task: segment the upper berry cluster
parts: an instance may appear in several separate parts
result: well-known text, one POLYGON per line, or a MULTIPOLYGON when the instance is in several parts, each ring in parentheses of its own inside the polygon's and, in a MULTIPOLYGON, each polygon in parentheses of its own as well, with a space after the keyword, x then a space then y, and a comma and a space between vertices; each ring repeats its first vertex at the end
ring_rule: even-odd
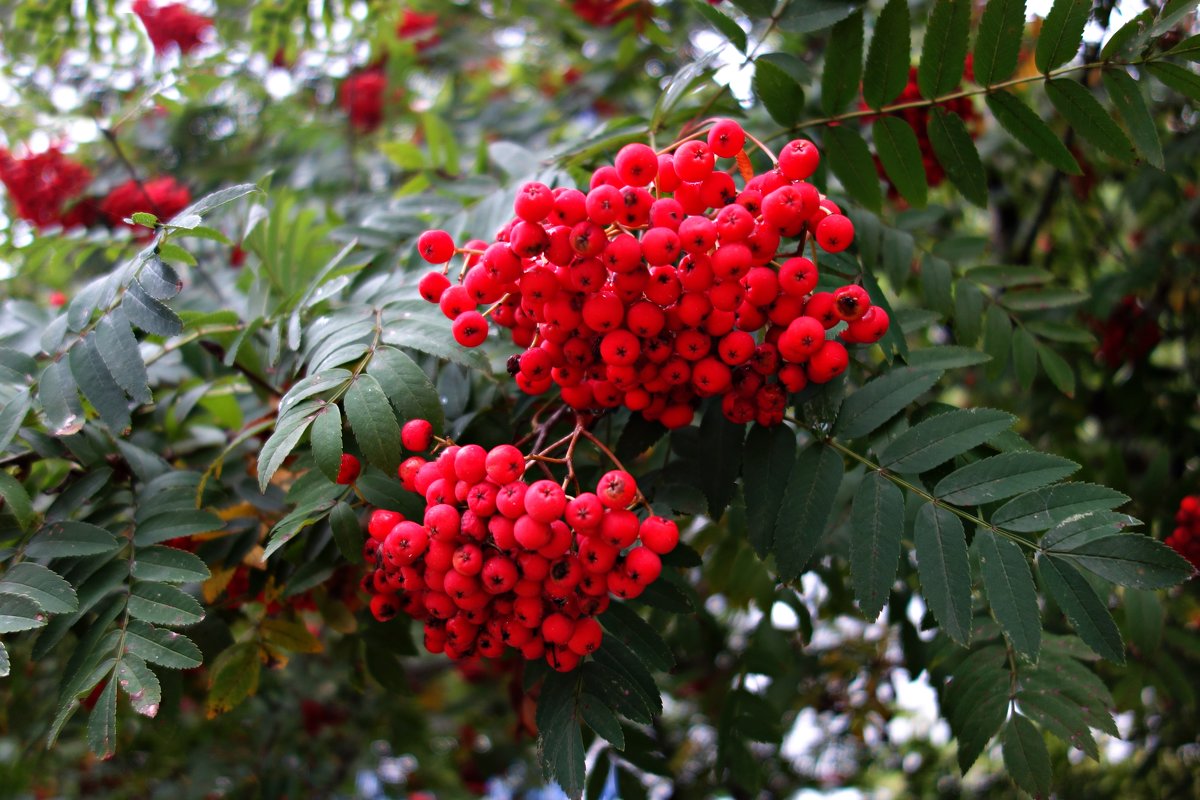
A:
POLYGON ((1198 569, 1200 569, 1200 496, 1192 495, 1183 498, 1175 517, 1177 526, 1165 542, 1198 569))
POLYGON ((821 158, 815 145, 803 139, 787 143, 769 171, 754 176, 743 148, 748 137, 739 124, 726 118, 660 152, 638 142, 621 148, 614 163, 594 170, 588 192, 530 182, 518 190, 512 220, 489 242, 474 240, 458 249, 447 231, 426 231, 418 240, 418 250, 428 262, 445 266, 421 279, 419 293, 452 320, 456 341, 475 347, 487 338, 490 320, 510 330, 515 343, 527 349, 509 365, 521 390, 537 395, 559 385, 564 402, 578 410, 627 407, 672 428, 690 424, 700 398, 720 396, 725 417, 736 423, 777 424, 782 421, 787 393, 833 379, 848 367, 846 344, 874 344, 888 331, 889 319, 858 284, 818 292, 817 246, 831 254, 845 249, 855 236, 853 223, 809 182, 821 158), (467 259, 455 285, 448 276, 451 259, 461 252, 467 259), (845 321, 837 341, 826 333, 845 321), (811 259, 803 255, 806 242, 812 242, 811 259), (718 161, 734 161, 727 172, 718 161))

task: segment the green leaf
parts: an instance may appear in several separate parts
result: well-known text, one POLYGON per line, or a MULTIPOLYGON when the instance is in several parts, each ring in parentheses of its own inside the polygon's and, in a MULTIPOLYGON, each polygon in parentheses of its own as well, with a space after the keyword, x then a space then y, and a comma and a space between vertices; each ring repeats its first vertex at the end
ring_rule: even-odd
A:
POLYGON ((1120 585, 1141 589, 1160 589, 1177 585, 1195 574, 1195 570, 1189 562, 1169 547, 1147 536, 1133 533, 1106 536, 1085 542, 1065 552, 1060 549, 1052 551, 1069 558, 1079 565, 1104 578, 1120 585))
POLYGON ((1023 390, 1028 391, 1032 386, 1037 371, 1037 342, 1025 326, 1018 326, 1014 333, 1012 347, 1012 357, 1017 380, 1023 390))
POLYGON ((703 492, 708 502, 709 513, 713 520, 719 520, 733 498, 736 480, 740 472, 742 460, 745 426, 732 424, 725 418, 718 404, 714 403, 705 412, 699 428, 700 439, 704 444, 704 462, 696 476, 696 484, 703 492))
POLYGON ((793 580, 800 575, 824 533, 827 520, 832 510, 836 493, 844 476, 844 464, 841 456, 831 448, 813 444, 801 451, 797 456, 788 481, 775 524, 773 546, 779 578, 785 581, 793 580))
POLYGON ((352 374, 349 370, 334 368, 304 378, 296 382, 288 391, 281 400, 279 404, 279 417, 283 418, 299 405, 300 401, 335 388, 340 388, 351 380, 352 374))
POLYGON ((203 661, 201 652, 191 640, 182 634, 157 628, 138 620, 131 620, 126 631, 126 649, 150 663, 172 669, 190 669, 201 665, 203 661))
POLYGON ((583 693, 579 699, 579 710, 583 721, 595 732, 613 745, 617 750, 624 750, 625 741, 620 722, 610 708, 594 695, 583 693))
POLYGON ((1051 381, 1063 394, 1073 398, 1075 390, 1075 374, 1068 362, 1064 359, 1052 348, 1039 342, 1037 346, 1038 357, 1044 370, 1051 381))
POLYGON ((95 342, 99 356, 118 384, 137 404, 151 403, 152 395, 148 385, 148 375, 137 342, 124 311, 119 307, 100 320, 95 330, 95 342))
POLYGON ((920 64, 918 70, 918 86, 923 97, 933 99, 951 92, 961 84, 965 63, 970 29, 972 5, 971 0, 935 0, 925 32, 920 64))
POLYGON ((82 408, 77 395, 78 388, 72 375, 67 358, 49 362, 39 378, 37 397, 40 402, 50 430, 56 436, 66 436, 77 432, 83 427, 85 420, 82 408))
POLYGON ((868 53, 863 80, 863 98, 871 108, 877 109, 898 97, 907 83, 909 72, 910 30, 909 8, 906 0, 889 0, 877 19, 868 53))
POLYGON ((1159 61, 1146 64, 1146 69, 1163 84, 1195 101, 1200 101, 1200 76, 1189 70, 1172 63, 1159 61))
POLYGON ((989 356, 976 350, 955 345, 943 345, 912 352, 908 361, 908 366, 929 369, 949 369, 982 364, 990 360, 989 356))
POLYGON ((821 81, 821 103, 823 112, 827 115, 837 114, 856 98, 862 75, 863 63, 864 25, 862 11, 850 15, 833 26, 826 50, 821 81))
POLYGON ((124 393, 104 364, 96 347, 94 332, 76 343, 69 353, 69 362, 72 374, 83 394, 96 409, 104 422, 115 434, 120 434, 131 426, 128 402, 124 393))
POLYGON ((989 0, 981 17, 974 50, 973 69, 976 82, 983 87, 1009 79, 1016 70, 1025 20, 1025 0, 989 0))
POLYGON ((926 254, 922 260, 921 267, 921 274, 922 292, 925 300, 929 306, 943 315, 948 316, 952 315, 954 310, 954 302, 951 291, 952 275, 949 263, 931 254, 926 254))
POLYGON ((755 60, 754 91, 774 120, 782 126, 789 127, 796 123, 803 108, 804 97, 803 90, 794 78, 781 67, 769 60, 761 58, 755 60))
POLYGON ((136 212, 131 215, 131 220, 137 225, 152 229, 156 227, 158 222, 156 215, 146 212, 136 212))
MULTIPOLYGON (((159 257, 154 256, 146 260, 137 277, 137 281, 148 295, 159 301, 164 301, 175 297, 182 289, 182 282, 175 270, 168 265, 159 257)), ((187 257, 187 252, 175 247, 187 257)))
MULTIPOLYGON (((877 118, 873 125, 873 137, 880 160, 889 178, 903 196, 916 208, 925 207, 927 201, 928 185, 919 143, 915 134, 907 122, 897 117, 885 115, 877 118)), ((963 0, 942 0, 947 3, 959 3, 963 0)))
POLYGON ((1129 528, 1141 525, 1140 521, 1128 515, 1109 511, 1097 511, 1071 517, 1048 531, 1040 540, 1040 544, 1043 549, 1065 551, 1079 546, 1086 542, 1123 531, 1129 528))
POLYGON ((377 380, 368 373, 357 377, 346 394, 343 402, 349 422, 361 449, 369 462, 388 474, 395 474, 401 459, 400 428, 387 397, 377 380))
POLYGON ((993 304, 988 307, 984 320, 984 336, 983 349, 991 358, 987 365, 986 375, 993 380, 1000 378, 1007 366, 1009 354, 1011 349, 1012 324, 1008 315, 1000 306, 993 304))
POLYGON ((3 642, 0 642, 0 678, 8 677, 11 672, 11 661, 7 650, 3 642))
POLYGON ((343 454, 342 429, 342 418, 340 410, 336 403, 328 403, 318 414, 312 426, 310 438, 314 456, 318 467, 329 480, 336 483, 343 454))
POLYGON ((934 385, 942 375, 942 370, 898 366, 866 384, 844 400, 833 432, 844 438, 854 439, 872 433, 934 385))
POLYGON ((1073 58, 1082 44, 1084 29, 1092 8, 1091 0, 1055 0, 1043 23, 1040 33, 1036 40, 1035 61, 1037 68, 1041 73, 1046 73, 1065 64, 1073 58))
POLYGON ((546 676, 538 702, 536 719, 538 730, 538 757, 546 779, 556 781, 569 798, 577 798, 582 794, 585 778, 585 764, 578 703, 579 675, 575 673, 566 674, 551 672, 546 676))
POLYGON ((444 427, 443 409, 437 391, 425 373, 414 361, 401 351, 390 347, 381 347, 376 351, 366 371, 377 380, 394 407, 400 419, 404 422, 414 419, 425 419, 431 423, 435 433, 440 434, 444 427))
MULTIPOLYGON (((963 525, 958 516, 946 508, 930 503, 921 505, 914 523, 915 548, 922 595, 942 629, 949 637, 964 647, 969 645, 971 632, 971 574, 963 525)), ((902 528, 902 522, 898 520, 893 524, 902 528)), ((898 542, 900 532, 895 534, 898 542)))
POLYGON ((1167 54, 1187 59, 1193 61, 1200 61, 1200 35, 1193 35, 1180 43, 1167 52, 1167 54))
POLYGON ((1164 158, 1156 123, 1150 111, 1138 82, 1122 68, 1103 70, 1102 79, 1110 99, 1126 125, 1137 150, 1147 162, 1159 169, 1164 169, 1164 158))
POLYGON ((702 16, 733 44, 739 51, 746 52, 747 46, 747 36, 740 26, 733 20, 704 0, 691 0, 691 7, 702 16))
POLYGON ((264 445, 258 456, 258 478, 260 491, 264 492, 272 477, 302 438, 308 427, 312 423, 321 404, 315 401, 307 401, 297 405, 278 418, 275 429, 264 445))
POLYGON ((117 681, 122 689, 126 692, 136 713, 151 718, 156 716, 161 706, 162 696, 160 682, 155 674, 140 657, 127 653, 121 657, 116 675, 117 681))
POLYGON ((174 336, 183 330, 182 320, 167 306, 150 296, 136 281, 129 286, 124 296, 122 307, 131 322, 142 330, 150 334, 162 336, 174 336))
POLYGON ((782 30, 794 33, 808 33, 822 30, 846 18, 863 6, 862 0, 807 0, 803 2, 791 3, 784 7, 777 26, 782 30))
POLYGON ((1025 717, 1015 713, 1009 720, 1004 730, 1002 750, 1006 770, 1017 786, 1035 797, 1050 797, 1052 772, 1049 754, 1041 732, 1025 717))
POLYGON ((748 539, 761 559, 773 551, 776 524, 795 460, 796 433, 786 425, 767 427, 756 425, 750 431, 744 448, 752 456, 743 462, 743 490, 745 498, 748 539))
POLYGON ((1004 306, 1015 311, 1041 311, 1078 305, 1089 299, 1089 293, 1057 288, 1040 288, 1038 289, 1028 289, 1004 294, 1001 301, 1004 306))
POLYGON ((981 291, 972 283, 960 280, 955 286, 955 322, 956 340, 960 345, 971 346, 978 340, 982 326, 984 297, 981 291))
POLYGON ((23 530, 27 530, 34 517, 34 511, 31 498, 21 483, 9 473, 0 471, 0 507, 12 514, 18 525, 23 530))
POLYGON ((32 405, 30 392, 24 391, 14 396, 6 402, 0 405, 0 451, 6 450, 19 432, 32 405))
POLYGON ((361 564, 363 559, 362 552, 364 541, 363 531, 357 516, 349 505, 344 502, 339 502, 332 510, 330 516, 330 522, 334 540, 339 551, 344 558, 354 564, 361 564))
POLYGON ((998 91, 987 95, 986 100, 988 107, 1006 132, 1032 153, 1060 171, 1073 175, 1080 175, 1082 171, 1074 157, 1060 139, 1032 109, 1016 96, 1006 91, 998 91))
POLYGON ((1155 592, 1132 589, 1126 589, 1123 594, 1123 604, 1125 624, 1123 628, 1132 645, 1145 654, 1153 652, 1161 647, 1165 615, 1163 606, 1155 592))
POLYGON ((215 660, 212 666, 208 694, 206 700, 206 715, 211 718, 229 711, 257 692, 262 664, 259 645, 254 642, 239 642, 224 650, 215 660))
POLYGON ((109 759, 115 752, 117 731, 116 712, 117 690, 116 682, 110 679, 97 700, 88 719, 87 734, 89 746, 93 753, 101 759, 109 759))
POLYGON ((1080 465, 1060 457, 1034 452, 1014 452, 995 455, 967 465, 941 479, 934 489, 934 495, 943 501, 962 506, 980 505, 1004 499, 1048 485, 1077 471, 1080 465))
POLYGON ((1053 273, 1041 268, 1017 265, 986 265, 970 268, 965 277, 975 282, 994 288, 1005 288, 1048 283, 1054 279, 1053 273))
POLYGON ((19 632, 43 627, 47 622, 47 616, 38 605, 31 600, 16 595, 6 594, 0 596, 0 634, 19 632))
POLYGON ((1015 649, 1031 661, 1037 661, 1041 643, 1041 623, 1037 592, 1028 563, 1020 546, 985 529, 978 529, 974 541, 978 544, 983 582, 993 615, 1015 649))
POLYGON ((641 660, 631 650, 618 640, 609 639, 592 655, 596 663, 621 677, 623 685, 623 691, 636 693, 653 715, 661 714, 663 710, 661 695, 654 679, 641 660))
POLYGON ((1122 163, 1132 164, 1134 160, 1133 146, 1124 133, 1088 88, 1070 79, 1054 79, 1046 82, 1046 92, 1051 102, 1078 134, 1093 145, 1122 163))
MULTIPOLYGON (((637 692, 630 691, 622 675, 592 661, 584 663, 582 670, 584 690, 601 698, 607 706, 628 719, 641 724, 649 724, 652 720, 652 713, 649 706, 637 692)), ((527 675, 531 671, 527 667, 527 675)))
POLYGON ((904 503, 900 490, 880 473, 876 472, 865 477, 854 494, 850 520, 853 533, 850 551, 851 578, 855 595, 865 619, 874 620, 887 603, 895 577, 899 560, 904 523, 904 503))
POLYGON ((1038 559, 1039 571, 1045 590, 1064 613, 1084 643, 1101 657, 1119 664, 1125 662, 1124 647, 1120 633, 1105 604, 1081 574, 1065 560, 1052 555, 1044 554, 1038 559))
POLYGON ((981 207, 986 207, 988 202, 987 182, 982 162, 964 122, 958 114, 937 106, 928 119, 927 128, 929 139, 935 154, 951 181, 967 200, 981 207))
POLYGON ((158 544, 172 539, 221 530, 225 527, 220 518, 214 514, 204 511, 191 510, 187 511, 169 511, 152 516, 138 523, 133 540, 138 547, 158 544))
POLYGON ((675 666, 675 660, 669 647, 658 631, 624 603, 613 601, 599 619, 610 635, 628 646, 649 668, 667 672, 675 666))
POLYGON ((991 409, 956 409, 925 420, 902 433, 889 443, 880 456, 880 466, 894 472, 919 473, 930 469, 987 441, 995 435, 1010 428, 1016 419, 1013 415, 991 409))
POLYGON ((1130 501, 1127 496, 1109 488, 1097 484, 1069 482, 1031 491, 1016 497, 999 508, 992 516, 992 524, 1015 531, 1024 532, 1045 530, 1069 518, 1092 511, 1109 510, 1130 501))
POLYGON ((171 220, 169 224, 173 225, 194 215, 203 215, 214 209, 253 193, 263 194, 256 184, 246 183, 236 185, 210 193, 199 199, 171 220))
POLYGON ((55 572, 41 565, 27 561, 23 561, 13 565, 0 580, 0 594, 21 596, 33 602, 47 613, 54 614, 69 613, 78 610, 79 604, 75 591, 69 582, 55 572))
POLYGON ((205 616, 203 608, 197 600, 174 586, 168 584, 152 582, 139 582, 134 585, 129 599, 128 610, 131 615, 146 622, 172 627, 180 627, 194 624, 202 620, 205 616))
POLYGON ((156 545, 137 549, 131 568, 131 573, 134 578, 146 581, 156 581, 170 583, 190 583, 204 581, 210 577, 210 572, 204 561, 193 553, 172 547, 156 545))
POLYGON ((866 142, 856 130, 847 126, 829 127, 823 132, 825 152, 830 168, 845 188, 848 194, 868 208, 877 211, 881 209, 883 196, 880 188, 878 174, 866 142))

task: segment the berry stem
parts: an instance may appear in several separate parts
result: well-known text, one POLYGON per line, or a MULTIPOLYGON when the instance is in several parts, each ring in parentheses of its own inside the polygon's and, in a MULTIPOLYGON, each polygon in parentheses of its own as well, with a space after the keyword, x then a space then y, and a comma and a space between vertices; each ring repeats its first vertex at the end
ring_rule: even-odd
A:
POLYGON ((773 165, 778 163, 778 160, 774 152, 760 140, 747 131, 745 135, 748 140, 752 142, 769 158, 773 165))
POLYGON ((482 313, 482 316, 486 318, 497 308, 507 301, 510 297, 510 295, 506 293, 502 298, 491 305, 482 313))

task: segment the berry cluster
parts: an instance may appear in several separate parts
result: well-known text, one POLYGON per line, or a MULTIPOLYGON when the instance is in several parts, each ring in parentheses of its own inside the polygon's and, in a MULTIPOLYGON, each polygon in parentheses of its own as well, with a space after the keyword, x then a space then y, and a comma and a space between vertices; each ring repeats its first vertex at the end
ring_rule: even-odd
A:
POLYGON ((399 39, 411 41, 418 52, 422 52, 439 44, 440 38, 437 28, 439 20, 437 13, 421 13, 409 8, 405 8, 396 29, 396 34, 399 39))
POLYGON ((1128 295, 1122 298, 1105 320, 1089 319, 1090 326, 1100 339, 1100 343, 1096 350, 1096 356, 1107 366, 1114 369, 1128 362, 1135 364, 1144 360, 1162 338, 1162 332, 1156 320, 1135 296, 1128 295))
POLYGON ((571 10, 582 20, 594 26, 611 26, 635 13, 642 19, 647 15, 649 9, 642 0, 570 0, 571 10))
POLYGON ((351 124, 358 132, 367 133, 373 131, 381 125, 383 120, 383 103, 387 80, 382 68, 368 68, 348 76, 340 87, 339 102, 348 115, 351 124))
POLYGON ((1183 498, 1175 517, 1177 526, 1165 542, 1191 563, 1195 568, 1200 569, 1200 496, 1192 495, 1183 498))
POLYGON ((514 342, 526 350, 509 364, 520 389, 538 395, 557 385, 566 404, 578 410, 609 409, 622 405, 670 428, 688 425, 701 398, 720 396, 724 415, 734 423, 779 424, 790 392, 833 379, 848 367, 847 344, 874 344, 888 331, 889 317, 858 284, 817 292, 818 265, 801 254, 809 238, 827 252, 843 251, 853 240, 854 224, 807 180, 816 170, 820 155, 806 139, 788 142, 771 170, 753 176, 743 146, 748 137, 736 121, 721 120, 661 153, 639 142, 621 148, 613 165, 595 169, 588 192, 530 182, 521 187, 514 202, 515 215, 491 243, 475 240, 458 249, 446 231, 427 231, 418 238, 418 250, 428 263, 446 265, 421 279, 419 293, 452 320, 455 339, 464 346, 479 346, 487 338, 490 320, 510 330, 514 342), (446 276, 455 253, 467 254, 458 285, 446 276), (745 179, 740 189, 733 174, 718 168, 717 159, 737 159, 731 171, 745 179), (838 342, 826 333, 844 321, 838 342))
POLYGON ((188 9, 183 3, 173 3, 159 7, 151 0, 135 0, 133 10, 142 22, 157 54, 163 54, 175 46, 185 55, 201 44, 203 35, 208 30, 212 28, 212 22, 209 18, 196 14, 188 9))
POLYGON ((65 207, 86 189, 92 176, 85 166, 69 158, 56 146, 43 152, 15 157, 7 150, 0 148, 0 178, 16 207, 16 215, 40 228, 58 225, 69 228, 82 223, 73 209, 69 210, 65 207))
MULTIPOLYGON (((372 596, 370 607, 377 619, 388 620, 401 611, 424 622, 424 647, 455 659, 474 656, 497 658, 510 646, 527 659, 545 658, 555 670, 569 671, 601 645, 602 629, 595 617, 607 608, 611 596, 635 598, 662 573, 661 556, 675 548, 680 534, 674 521, 654 515, 642 520, 629 508, 639 497, 634 478, 620 469, 603 474, 595 490, 570 498, 553 480, 523 481, 527 458, 512 444, 485 450, 482 446, 441 444, 435 458, 412 456, 398 470, 404 487, 426 498, 423 520, 407 520, 398 512, 376 509, 370 516, 364 554, 370 568, 362 584, 372 596)), ((404 448, 424 453, 433 444, 432 427, 426 420, 411 420, 401 429, 404 448)))

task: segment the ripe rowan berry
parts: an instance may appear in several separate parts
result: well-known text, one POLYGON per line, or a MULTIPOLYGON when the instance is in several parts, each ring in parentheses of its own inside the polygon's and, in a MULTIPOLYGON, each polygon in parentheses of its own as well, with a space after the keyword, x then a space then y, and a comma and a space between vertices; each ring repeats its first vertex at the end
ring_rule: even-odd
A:
POLYGON ((343 454, 341 458, 336 477, 336 483, 342 485, 348 485, 354 483, 357 479, 361 471, 361 465, 359 459, 351 454, 343 454))

